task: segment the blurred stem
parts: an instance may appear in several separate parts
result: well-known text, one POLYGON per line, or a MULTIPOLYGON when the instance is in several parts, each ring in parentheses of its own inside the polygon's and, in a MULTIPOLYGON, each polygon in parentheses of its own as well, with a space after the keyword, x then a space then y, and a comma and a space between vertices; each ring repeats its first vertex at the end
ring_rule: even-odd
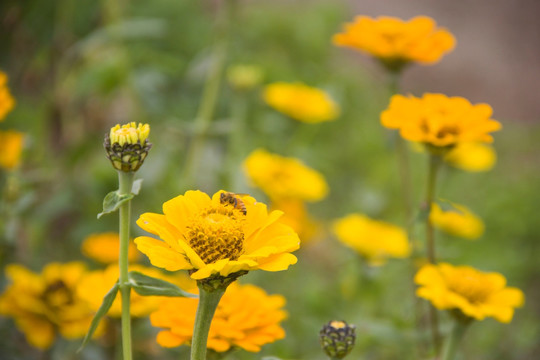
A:
MULTIPOLYGON (((426 217, 426 239, 427 255, 429 263, 434 264, 436 259, 434 232, 433 224, 430 219, 430 214, 435 194, 436 188, 437 173, 440 167, 441 161, 440 157, 438 155, 431 153, 429 157, 429 163, 427 187, 426 198, 426 206, 428 210, 426 217)), ((429 303, 429 319, 433 344, 437 355, 439 353, 441 345, 441 337, 439 331, 438 313, 436 309, 429 303)))
MULTIPOLYGON (((129 284, 128 273, 128 249, 130 234, 131 201, 127 201, 120 206, 119 226, 120 242, 119 264, 120 272, 120 276, 119 280, 122 303, 122 315, 121 317, 122 335, 123 360, 132 360, 131 339, 130 299, 131 288, 129 284)), ((134 172, 128 172, 118 171, 119 177, 119 195, 130 194, 132 190, 134 176, 134 172)))
POLYGON ((222 10, 221 15, 222 19, 219 20, 217 30, 217 40, 213 51, 211 67, 208 73, 204 87, 202 98, 199 107, 194 123, 194 137, 191 145, 188 151, 185 169, 186 175, 184 178, 188 187, 194 182, 195 176, 198 169, 198 165, 206 140, 208 131, 210 127, 215 110, 223 73, 228 47, 231 24, 234 23, 234 17, 236 5, 236 0, 225 0, 225 10, 222 10))
POLYGON ((464 334, 468 328, 469 322, 465 323, 458 320, 455 320, 454 326, 450 335, 446 340, 441 359, 444 360, 452 360, 454 359, 462 339, 464 334))
POLYGON ((213 291, 208 291, 204 289, 205 288, 198 283, 199 291, 199 302, 196 314, 191 349, 191 360, 206 360, 207 342, 209 331, 213 317, 221 298, 226 290, 224 289, 217 289, 213 291))

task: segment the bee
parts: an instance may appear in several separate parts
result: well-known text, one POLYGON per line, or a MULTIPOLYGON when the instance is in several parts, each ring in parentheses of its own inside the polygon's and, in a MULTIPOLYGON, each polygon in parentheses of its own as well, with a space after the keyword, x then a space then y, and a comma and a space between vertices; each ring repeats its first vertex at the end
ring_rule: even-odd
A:
POLYGON ((224 192, 220 194, 220 203, 224 205, 232 205, 235 209, 239 210, 245 215, 247 214, 247 210, 245 205, 243 201, 240 199, 239 195, 244 195, 242 194, 238 194, 230 192, 224 192))

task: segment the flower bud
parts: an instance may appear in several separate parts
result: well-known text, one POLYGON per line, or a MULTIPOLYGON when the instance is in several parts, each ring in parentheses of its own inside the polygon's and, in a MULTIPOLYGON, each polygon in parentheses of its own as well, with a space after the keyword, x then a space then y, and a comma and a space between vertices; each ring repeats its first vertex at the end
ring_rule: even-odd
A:
POLYGON ((149 135, 150 129, 149 124, 137 124, 133 122, 121 126, 117 125, 110 130, 109 134, 106 134, 104 144, 108 159, 110 160, 114 168, 120 171, 127 172, 133 172, 138 170, 143 163, 152 145, 147 139, 149 135))
POLYGON ((330 321, 328 324, 324 325, 320 332, 320 339, 321 345, 326 354, 331 358, 341 359, 350 353, 354 346, 356 336, 355 333, 355 326, 347 324, 345 321, 330 321))

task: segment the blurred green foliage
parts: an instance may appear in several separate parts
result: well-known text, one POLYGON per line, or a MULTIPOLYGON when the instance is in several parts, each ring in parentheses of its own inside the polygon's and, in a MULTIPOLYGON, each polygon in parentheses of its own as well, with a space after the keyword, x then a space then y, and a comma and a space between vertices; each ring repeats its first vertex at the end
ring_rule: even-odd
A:
MULTIPOLYGON (((331 45, 330 38, 351 16, 343 2, 317 0, 308 2, 234 2, 225 65, 254 64, 263 70, 266 81, 301 81, 327 90, 342 106, 342 116, 335 122, 312 125, 295 123, 265 106, 257 89, 247 93, 234 92, 225 82, 221 85, 216 110, 199 159, 194 184, 187 183, 184 169, 193 139, 199 130, 193 126, 208 71, 216 60, 212 47, 224 37, 223 1, 43 1, 4 0, 0 5, 0 68, 7 73, 18 106, 0 126, 29 134, 22 167, 9 177, 2 173, 3 200, 1 265, 18 261, 37 271, 48 262, 81 259, 80 243, 88 234, 117 229, 116 215, 96 219, 104 195, 116 188, 116 174, 110 166, 102 148, 103 136, 117 122, 140 121, 151 123, 153 149, 136 177, 145 179, 142 190, 133 205, 133 213, 159 212, 163 202, 193 187, 212 193, 223 187, 233 191, 251 193, 264 202, 264 195, 249 185, 242 174, 240 160, 258 146, 288 156, 297 157, 326 176, 332 192, 325 201, 310 206, 310 211, 325 224, 352 211, 399 224, 403 222, 396 165, 390 134, 379 125, 378 114, 387 105, 388 92, 383 73, 362 68, 355 57, 331 45), (237 108, 245 110, 247 123, 238 158, 227 160, 228 140, 237 108)), ((518 310, 512 323, 506 326, 490 319, 474 325, 465 339, 463 360, 534 359, 540 357, 540 287, 537 280, 540 275, 538 214, 540 169, 538 163, 540 127, 501 118, 504 128, 495 138, 499 164, 491 172, 472 174, 446 168, 441 175, 439 196, 468 206, 486 222, 486 233, 480 241, 470 242, 437 234, 438 251, 445 260, 505 274, 510 285, 522 288, 526 295, 526 308, 518 310)), ((266 355, 289 359, 324 359, 318 343, 318 330, 331 319, 342 319, 357 326, 357 344, 349 358, 372 359, 419 359, 415 344, 425 342, 427 334, 418 335, 414 328, 411 270, 407 261, 392 261, 380 268, 368 268, 356 254, 340 245, 328 231, 319 242, 305 245, 298 253, 299 263, 284 273, 253 272, 240 280, 286 296, 289 318, 285 324, 287 339, 265 346, 260 354, 233 352, 228 359, 259 359, 266 355)), ((187 348, 167 350, 158 347, 147 319, 135 323, 136 358, 187 358, 187 348)), ((39 354, 27 346, 10 319, 0 319, 0 347, 3 359, 35 359, 39 354)), ((80 343, 60 341, 49 355, 54 359, 103 359, 104 353, 95 343, 78 356, 73 353, 80 343)), ((420 205, 427 164, 426 154, 412 153, 416 205, 420 205)), ((443 332, 448 330, 449 320, 443 315, 443 332)), ((419 241, 422 233, 420 223, 417 227, 419 241)))

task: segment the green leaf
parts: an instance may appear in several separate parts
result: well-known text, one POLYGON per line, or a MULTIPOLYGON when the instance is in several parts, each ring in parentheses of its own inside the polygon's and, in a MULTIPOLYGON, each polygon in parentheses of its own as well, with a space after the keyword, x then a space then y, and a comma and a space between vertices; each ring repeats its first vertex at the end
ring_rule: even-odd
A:
POLYGON ((177 286, 164 280, 151 277, 136 271, 132 271, 128 273, 131 286, 137 294, 144 296, 157 296, 180 297, 187 297, 196 298, 196 295, 186 292, 177 286))
POLYGON ((92 321, 89 329, 80 347, 76 352, 80 352, 92 337, 102 317, 106 315, 113 303, 115 299, 119 289, 119 285, 118 280, 115 284, 104 297, 101 305, 95 315, 92 321))
POLYGON ((134 195, 138 195, 141 189, 142 185, 143 179, 138 179, 133 182, 131 193, 134 195))
POLYGON ((107 194, 104 199, 103 204, 103 211, 97 215, 98 220, 103 215, 111 213, 115 211, 124 203, 130 200, 134 197, 134 194, 124 194, 120 195, 118 190, 116 190, 107 194))

